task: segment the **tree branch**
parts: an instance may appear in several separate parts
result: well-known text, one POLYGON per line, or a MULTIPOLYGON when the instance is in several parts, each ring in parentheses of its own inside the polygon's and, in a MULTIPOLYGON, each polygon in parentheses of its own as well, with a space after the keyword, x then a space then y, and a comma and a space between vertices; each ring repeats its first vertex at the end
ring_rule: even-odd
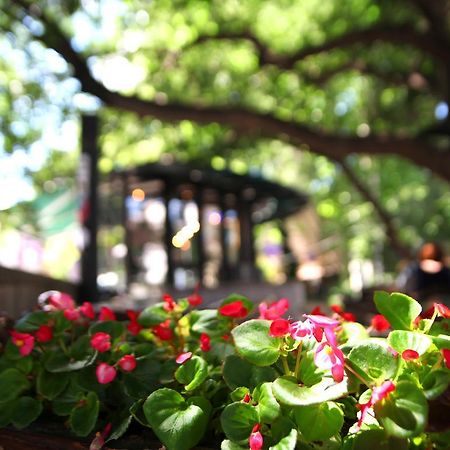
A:
POLYGON ((349 180, 359 192, 363 198, 364 198, 372 204, 380 220, 384 226, 386 234, 394 249, 402 258, 411 259, 413 255, 409 249, 403 245, 399 237, 395 226, 394 225, 393 219, 383 207, 373 192, 364 184, 351 167, 343 158, 334 160, 338 163, 349 180))
POLYGON ((397 27, 383 26, 378 25, 372 28, 360 30, 355 30, 335 38, 333 38, 322 44, 304 48, 290 55, 277 54, 273 52, 254 35, 248 30, 236 33, 220 33, 210 36, 202 36, 188 46, 190 47, 207 41, 230 40, 246 40, 252 42, 256 49, 259 55, 261 65, 267 64, 271 64, 275 65, 281 69, 288 70, 293 69, 296 64, 307 57, 338 48, 351 47, 358 45, 373 43, 379 41, 410 45, 430 54, 439 60, 446 64, 450 58, 450 48, 433 38, 432 34, 426 33, 418 33, 415 28, 410 25, 405 24, 397 27))
POLYGON ((136 96, 129 96, 108 90, 99 82, 93 78, 83 57, 73 50, 68 39, 54 22, 24 0, 12 0, 17 4, 26 9, 26 11, 44 24, 46 30, 36 38, 59 53, 74 69, 75 77, 81 82, 82 90, 100 98, 106 105, 135 113, 142 117, 151 116, 169 122, 188 120, 202 124, 217 123, 235 130, 239 137, 261 137, 282 139, 297 146, 306 144, 312 151, 330 158, 341 160, 351 153, 367 153, 375 155, 396 154, 411 160, 417 164, 428 168, 450 182, 450 151, 438 152, 424 140, 405 138, 371 136, 366 138, 361 138, 321 133, 294 122, 287 122, 269 114, 265 114, 237 107, 204 107, 174 103, 162 104, 155 101, 144 100, 136 96))

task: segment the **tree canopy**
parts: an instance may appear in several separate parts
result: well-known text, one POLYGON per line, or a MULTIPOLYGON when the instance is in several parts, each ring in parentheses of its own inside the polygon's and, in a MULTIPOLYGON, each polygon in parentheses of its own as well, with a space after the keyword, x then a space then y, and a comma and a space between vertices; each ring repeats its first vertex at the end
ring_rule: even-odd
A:
MULTIPOLYGON (((101 167, 105 172, 117 167, 168 157, 201 162, 220 168, 227 164, 238 172, 253 166, 279 180, 294 184, 316 174, 318 178, 311 189, 318 202, 319 214, 333 222, 337 204, 352 210, 355 196, 348 199, 349 181, 368 208, 357 221, 371 223, 375 213, 391 241, 403 255, 404 243, 410 246, 420 237, 443 237, 450 212, 443 199, 447 187, 434 179, 434 175, 450 181, 450 124, 448 112, 450 85, 449 0, 250 0, 160 0, 151 2, 136 0, 39 0, 0 0, 1 10, 0 27, 6 32, 1 45, 6 49, 20 51, 12 61, 0 56, 5 88, 1 95, 3 146, 8 152, 35 143, 42 129, 42 114, 61 112, 67 117, 81 108, 100 108, 103 119, 101 167), (419 213, 401 205, 415 201, 428 206, 424 219, 415 218, 415 229, 398 232, 395 214, 404 221, 419 213), (303 168, 290 167, 293 160, 303 168)), ((368 226, 372 242, 380 238, 380 228, 368 226)), ((342 230, 356 218, 339 220, 342 230)))

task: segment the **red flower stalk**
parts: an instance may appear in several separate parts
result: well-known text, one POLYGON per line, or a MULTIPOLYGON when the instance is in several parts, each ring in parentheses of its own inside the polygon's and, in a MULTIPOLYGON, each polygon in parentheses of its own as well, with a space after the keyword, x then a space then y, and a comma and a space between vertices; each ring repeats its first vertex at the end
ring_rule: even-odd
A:
POLYGON ((241 318, 245 317, 248 313, 248 309, 244 306, 242 300, 238 300, 231 303, 226 304, 222 306, 218 309, 219 314, 220 314, 227 317, 237 318, 241 318))
POLYGON ((25 356, 29 355, 32 351, 34 346, 35 337, 28 333, 20 333, 13 330, 9 333, 11 334, 12 342, 18 348, 21 355, 25 356))
POLYGON ((110 342, 111 337, 109 334, 102 332, 97 332, 91 337, 90 342, 91 347, 101 353, 108 351, 111 347, 111 340, 110 342))
POLYGON ((273 337, 282 337, 286 335, 290 332, 290 323, 288 320, 284 319, 276 319, 271 323, 269 331, 269 335, 273 337))
POLYGON ((384 316, 380 314, 377 314, 372 317, 371 323, 371 327, 375 330, 379 332, 382 332, 387 330, 391 327, 390 324, 384 316))
POLYGON ((211 347, 211 340, 208 334, 204 333, 202 333, 200 337, 200 347, 201 351, 206 352, 210 351, 211 347))
POLYGON ((39 328, 35 333, 35 337, 37 341, 42 343, 49 342, 53 337, 53 330, 50 326, 46 325, 43 325, 39 327, 39 328))

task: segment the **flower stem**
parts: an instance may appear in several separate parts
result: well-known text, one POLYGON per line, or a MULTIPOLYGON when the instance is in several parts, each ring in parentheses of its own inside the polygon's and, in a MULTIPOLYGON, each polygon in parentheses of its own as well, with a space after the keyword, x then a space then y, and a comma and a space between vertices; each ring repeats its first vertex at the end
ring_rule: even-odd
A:
POLYGON ((348 364, 344 363, 345 368, 348 370, 360 380, 363 384, 367 386, 367 382, 358 374, 351 368, 348 364))
POLYGON ((294 375, 296 378, 297 379, 300 366, 302 349, 302 341, 300 341, 300 343, 297 349, 296 363, 295 364, 294 375))
POLYGON ((288 365, 287 358, 286 356, 281 356, 281 358, 285 375, 291 375, 291 373, 290 369, 288 365))

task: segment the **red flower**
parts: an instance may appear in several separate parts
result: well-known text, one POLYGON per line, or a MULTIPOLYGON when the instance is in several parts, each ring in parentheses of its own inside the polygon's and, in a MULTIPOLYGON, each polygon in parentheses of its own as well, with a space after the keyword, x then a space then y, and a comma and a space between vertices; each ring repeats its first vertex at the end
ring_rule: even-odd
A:
POLYGON ((79 308, 80 312, 86 317, 92 320, 95 319, 95 312, 92 303, 88 302, 84 302, 79 308))
POLYGON ((135 355, 124 355, 118 362, 118 364, 124 372, 131 372, 136 368, 137 364, 137 362, 134 356, 135 355))
POLYGON ((273 320, 279 319, 282 315, 286 313, 289 308, 289 301, 284 298, 279 300, 268 305, 264 302, 259 304, 260 319, 273 320))
POLYGON ((176 305, 176 304, 172 296, 168 294, 164 294, 163 297, 164 304, 163 307, 165 311, 169 312, 173 311, 176 305))
POLYGON ((442 352, 446 366, 449 370, 450 368, 450 349, 442 349, 442 352))
POLYGON ((44 343, 50 341, 53 337, 53 330, 50 326, 44 325, 43 325, 39 327, 39 328, 35 333, 36 341, 44 343))
POLYGON ((180 365, 187 361, 188 360, 192 357, 192 352, 186 352, 177 356, 176 361, 176 363, 180 364, 180 365))
POLYGON ((132 310, 127 310, 126 313, 130 321, 127 325, 127 328, 129 332, 133 335, 138 335, 139 333, 143 328, 137 321, 140 313, 132 310))
POLYGON ((311 310, 310 315, 317 315, 326 316, 326 314, 322 311, 320 306, 317 306, 311 310))
POLYGON ((269 335, 273 337, 282 337, 289 333, 290 329, 290 323, 288 320, 284 319, 279 319, 275 320, 271 323, 269 331, 269 335))
POLYGON ((109 334, 102 332, 97 332, 91 337, 90 341, 91 347, 101 353, 108 351, 111 347, 111 340, 110 342, 111 337, 109 334))
POLYGON ((401 355, 403 360, 408 361, 418 359, 420 356, 418 352, 414 350, 410 349, 409 349, 402 351, 402 355, 401 355))
POLYGON ((96 371, 96 375, 97 379, 100 384, 107 384, 111 382, 115 379, 117 373, 116 369, 112 366, 106 363, 101 363, 97 366, 96 371))
POLYGON ((372 317, 371 323, 371 327, 377 331, 382 332, 387 330, 391 327, 390 324, 384 316, 380 314, 377 314, 372 317))
POLYGON ((20 333, 13 330, 10 332, 13 344, 18 347, 19 351, 22 356, 26 356, 30 354, 34 347, 34 343, 35 337, 28 333, 20 333))
POLYGON ((342 314, 341 312, 341 316, 345 321, 352 322, 356 322, 356 317, 353 313, 349 312, 343 312, 342 314))
POLYGON ((253 427, 253 428, 249 438, 249 444, 250 450, 261 450, 263 447, 263 437, 259 430, 261 425, 257 424, 253 427))
POLYGON ((331 310, 336 313, 340 315, 343 313, 343 310, 341 306, 337 304, 332 304, 330 307, 331 310))
POLYGON ((67 320, 74 321, 78 320, 80 316, 80 313, 78 309, 74 309, 68 308, 70 309, 65 309, 63 313, 64 315, 64 316, 67 320))
POLYGON ((104 306, 102 307, 101 307, 98 319, 99 321, 103 321, 112 320, 112 321, 116 320, 116 318, 115 313, 109 308, 104 306))
POLYGON ((208 334, 204 333, 202 333, 200 337, 200 347, 201 351, 206 352, 210 351, 211 347, 211 340, 208 334))
POLYGON ((196 306, 200 305, 203 301, 203 300, 202 296, 195 292, 194 294, 189 295, 187 299, 189 304, 192 306, 196 306))
POLYGON ((163 341, 167 341, 172 339, 173 337, 173 332, 171 328, 170 327, 170 320, 166 320, 166 321, 152 328, 152 330, 153 334, 163 341))
POLYGON ((228 317, 237 318, 241 318, 245 317, 248 313, 248 309, 244 306, 242 301, 238 300, 224 305, 219 308, 218 311, 221 315, 228 317))
POLYGON ((247 403, 249 403, 251 399, 251 397, 249 393, 246 393, 242 400, 242 402, 247 403))
POLYGON ((75 303, 72 297, 68 294, 57 291, 50 291, 49 294, 50 294, 47 298, 48 305, 52 308, 50 309, 58 310, 75 309, 75 303))
POLYGON ((229 341, 230 340, 230 336, 229 334, 225 334, 220 337, 225 341, 229 341))
POLYGON ((439 303, 434 303, 434 307, 437 312, 438 315, 444 318, 450 318, 450 310, 446 305, 439 303))

